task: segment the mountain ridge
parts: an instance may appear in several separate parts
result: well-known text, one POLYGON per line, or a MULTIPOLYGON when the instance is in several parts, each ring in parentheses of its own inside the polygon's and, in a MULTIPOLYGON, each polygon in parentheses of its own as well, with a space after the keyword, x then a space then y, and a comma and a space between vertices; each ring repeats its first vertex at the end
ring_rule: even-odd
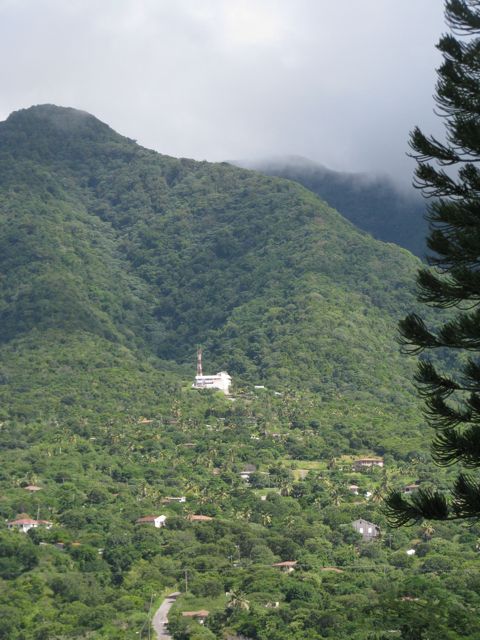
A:
POLYGON ((251 162, 239 162, 238 166, 245 166, 269 175, 294 180, 315 193, 359 228, 369 233, 374 237, 385 242, 392 242, 407 249, 422 259, 427 251, 425 240, 427 234, 426 209, 425 203, 414 190, 408 191, 397 186, 389 176, 335 171, 308 159, 296 156, 286 156, 251 162))

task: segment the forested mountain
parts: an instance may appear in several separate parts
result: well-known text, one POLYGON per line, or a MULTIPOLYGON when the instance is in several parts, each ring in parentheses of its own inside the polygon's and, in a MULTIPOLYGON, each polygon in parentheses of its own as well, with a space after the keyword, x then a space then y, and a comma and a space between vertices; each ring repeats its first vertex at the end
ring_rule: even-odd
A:
POLYGON ((424 218, 426 211, 425 202, 413 191, 403 191, 387 177, 333 171, 323 166, 308 160, 296 157, 289 157, 254 163, 250 166, 268 175, 295 180, 318 195, 359 228, 368 232, 374 237, 385 242, 393 242, 407 249, 423 259, 427 250, 425 242, 427 231, 427 224, 424 218))
POLYGON ((179 364, 192 363, 197 343, 203 345, 211 369, 225 368, 241 380, 319 392, 326 398, 337 393, 368 396, 390 403, 392 395, 408 396, 409 363, 399 356, 395 338, 397 320, 413 305, 412 282, 417 263, 409 254, 376 241, 358 231, 313 194, 292 183, 228 165, 169 158, 140 147, 88 114, 47 105, 16 112, 0 125, 1 211, 3 229, 0 251, 1 272, 0 317, 7 380, 12 341, 16 361, 19 344, 28 344, 33 335, 39 349, 47 339, 57 344, 59 330, 71 345, 80 338, 99 341, 179 364))
POLYGON ((143 148, 84 112, 45 105, 16 112, 0 125, 0 610, 0 639, 31 640, 147 637, 152 612, 166 592, 184 591, 170 617, 175 640, 247 637, 256 640, 382 639, 388 637, 476 638, 478 613, 478 527, 463 529, 454 524, 390 532, 378 502, 387 489, 419 482, 428 487, 436 473, 425 450, 422 418, 411 382, 412 363, 398 354, 395 323, 414 306, 413 281, 419 261, 402 248, 373 240, 300 184, 227 165, 171 158, 143 148), (191 389, 196 345, 203 344, 207 371, 227 369, 234 379, 234 398, 191 389), (382 536, 368 542, 351 526, 359 518, 380 525, 382 536), (28 517, 41 523, 27 534, 7 530, 7 523, 28 517), (354 458, 381 456, 384 467, 352 470, 354 458), (186 609, 209 609, 205 626, 181 616, 186 609), (136 523, 141 516, 166 514, 165 528, 136 523), (283 561, 294 563, 290 574, 275 565, 283 561))

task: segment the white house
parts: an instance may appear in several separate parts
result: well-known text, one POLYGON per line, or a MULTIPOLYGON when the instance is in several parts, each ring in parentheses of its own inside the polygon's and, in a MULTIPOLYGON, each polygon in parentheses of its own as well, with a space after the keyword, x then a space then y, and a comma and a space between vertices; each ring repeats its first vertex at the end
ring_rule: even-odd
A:
POLYGON ((143 524, 152 525, 156 528, 160 528, 165 526, 167 517, 164 515, 160 515, 156 516, 154 515, 145 516, 140 518, 136 520, 136 524, 143 524))
POLYGON ((229 395, 229 389, 231 385, 231 378, 227 372, 222 371, 214 375, 203 375, 202 356, 202 350, 200 347, 197 351, 197 373, 195 377, 195 381, 192 385, 193 388, 198 389, 217 389, 221 391, 226 395, 229 395))
POLYGON ((246 464, 242 470, 239 474, 242 479, 247 482, 249 482, 251 474, 255 473, 257 469, 255 465, 251 464, 246 464))
POLYGON ((52 526, 52 523, 48 521, 42 520, 37 520, 30 518, 28 516, 19 518, 13 521, 7 522, 7 528, 11 530, 17 530, 25 533, 34 528, 43 527, 49 530, 52 526))
POLYGON ((229 391, 231 384, 231 376, 227 372, 223 371, 213 375, 196 375, 192 387, 196 389, 216 389, 222 391, 225 395, 229 395, 230 391, 229 391))
POLYGON ((384 462, 383 458, 379 457, 370 457, 368 458, 362 458, 358 459, 353 462, 353 470, 358 471, 375 467, 384 468, 384 462))

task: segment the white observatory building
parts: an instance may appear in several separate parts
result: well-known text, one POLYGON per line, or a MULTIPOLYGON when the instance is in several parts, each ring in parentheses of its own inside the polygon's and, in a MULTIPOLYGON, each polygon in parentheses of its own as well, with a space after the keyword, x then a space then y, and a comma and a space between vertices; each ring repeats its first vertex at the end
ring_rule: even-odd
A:
POLYGON ((202 364, 202 350, 200 347, 197 351, 197 374, 195 377, 195 381, 192 386, 194 389, 214 389, 222 391, 226 396, 230 393, 229 389, 231 385, 231 377, 227 372, 223 371, 213 375, 203 375, 202 364))

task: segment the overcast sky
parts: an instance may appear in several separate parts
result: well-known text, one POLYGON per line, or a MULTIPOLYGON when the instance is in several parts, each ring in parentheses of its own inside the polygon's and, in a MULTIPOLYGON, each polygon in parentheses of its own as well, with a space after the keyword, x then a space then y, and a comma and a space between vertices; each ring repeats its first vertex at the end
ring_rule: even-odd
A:
POLYGON ((432 108, 436 68, 441 60, 434 46, 444 29, 442 0, 0 0, 0 121, 12 111, 35 104, 50 103, 84 109, 141 144, 167 154, 211 160, 253 159, 287 154, 305 156, 336 170, 386 172, 409 182, 414 163, 406 158, 408 131, 418 123, 428 132, 440 129, 432 108))

